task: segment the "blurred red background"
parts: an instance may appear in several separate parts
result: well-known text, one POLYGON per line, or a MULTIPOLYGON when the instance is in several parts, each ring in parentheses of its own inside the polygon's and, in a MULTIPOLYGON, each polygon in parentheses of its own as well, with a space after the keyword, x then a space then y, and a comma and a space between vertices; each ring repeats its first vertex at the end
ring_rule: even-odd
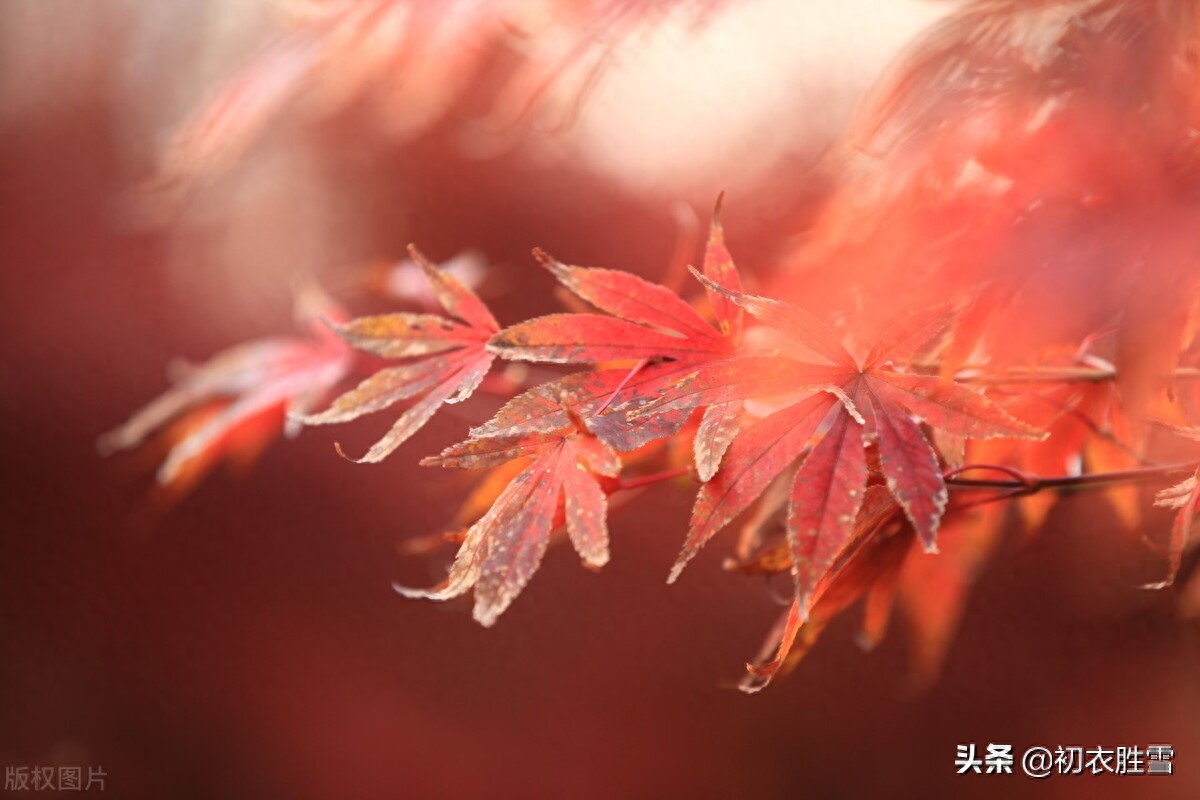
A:
MULTIPOLYGON (((147 163, 149 143, 129 135, 130 96, 121 78, 131 21, 111 9, 89 11, 69 57, 46 31, 65 11, 30 13, 26 5, 7 12, 6 42, 26 37, 25 56, 9 55, 0 133, 0 414, 7 465, 0 487, 0 762, 7 765, 93 764, 107 771, 106 796, 136 798, 925 796, 1200 797, 1200 630, 1175 618, 1169 594, 1141 591, 1145 551, 1111 533, 1107 508, 1082 495, 1058 506, 1043 536, 1027 544, 1011 535, 973 592, 941 681, 920 694, 907 689, 903 630, 866 656, 853 643, 856 619, 842 618, 791 678, 752 698, 730 688, 779 609, 763 584, 722 573, 720 546, 711 547, 676 587, 663 582, 683 536, 690 498, 663 486, 614 515, 614 562, 597 575, 582 570, 568 551, 552 548, 535 581, 492 631, 474 625, 461 602, 444 606, 401 600, 390 581, 433 582, 449 560, 402 557, 396 544, 445 525, 466 489, 454 476, 415 467, 416 458, 460 437, 466 419, 445 413, 382 467, 354 466, 333 455, 334 434, 317 430, 271 448, 248 475, 219 474, 152 525, 143 510, 150 468, 136 457, 101 460, 94 439, 163 387, 163 365, 178 354, 199 359, 235 341, 288 330, 290 293, 284 262, 305 256, 283 233, 261 244, 278 262, 260 265, 235 258, 253 250, 209 248, 230 223, 202 210, 175 228, 137 224, 128 200, 147 163), (955 745, 971 742, 1033 746, 1174 744, 1177 774, 1168 778, 955 776, 955 745)), ((504 322, 553 308, 549 282, 526 255, 537 244, 572 260, 660 274, 676 238, 668 204, 621 188, 574 161, 540 166, 519 152, 480 162, 456 155, 445 127, 434 128, 395 157, 359 144, 352 127, 327 125, 315 133, 319 184, 352 187, 320 197, 354 222, 354 235, 322 239, 321 271, 396 252, 411 238, 437 259, 477 246, 497 267, 495 307, 504 322)), ((780 177, 759 187, 764 198, 727 213, 732 246, 747 270, 764 276, 774 241, 792 228, 820 189, 780 177)), ((335 435, 357 451, 384 424, 376 419, 335 435)), ((475 421, 488 411, 483 399, 460 412, 475 421)), ((277 233, 302 224, 285 206, 277 233)), ((288 194, 286 183, 259 200, 288 194)))

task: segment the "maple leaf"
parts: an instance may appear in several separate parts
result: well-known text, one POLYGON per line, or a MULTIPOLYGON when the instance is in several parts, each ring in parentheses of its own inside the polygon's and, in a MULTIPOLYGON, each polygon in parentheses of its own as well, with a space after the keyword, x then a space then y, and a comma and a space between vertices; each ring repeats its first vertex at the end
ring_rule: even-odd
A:
POLYGON ((734 439, 726 454, 725 460, 713 479, 703 485, 696 499, 686 542, 668 578, 668 582, 674 582, 688 562, 711 537, 751 505, 767 488, 772 481, 790 467, 811 443, 811 439, 836 402, 835 398, 817 395, 778 411, 751 424, 734 439))
POLYGON ((157 472, 157 481, 165 486, 181 479, 198 463, 213 463, 221 453, 236 451, 250 436, 256 443, 266 437, 259 422, 265 419, 276 435, 281 430, 290 437, 299 432, 297 425, 285 424, 283 411, 296 415, 319 403, 352 370, 355 353, 315 320, 318 316, 337 318, 343 315, 319 289, 310 286, 297 297, 297 318, 311 325, 312 337, 260 339, 234 346, 216 355, 203 364, 178 364, 171 370, 172 388, 132 415, 126 423, 99 438, 98 447, 103 454, 140 446, 149 436, 173 420, 197 410, 210 409, 180 433, 157 472))
MULTIPOLYGON (((166 481, 157 481, 146 495, 146 506, 138 511, 141 520, 151 522, 197 488, 199 484, 220 466, 231 467, 235 474, 244 473, 279 435, 285 424, 283 406, 274 406, 231 424, 193 457, 180 462, 166 474, 166 481)), ((215 419, 235 401, 227 398, 211 400, 185 412, 164 426, 138 447, 149 463, 162 463, 174 447, 215 419)))
POLYGON ((1151 588, 1163 588, 1172 584, 1181 566, 1183 552, 1186 546, 1188 537, 1196 519, 1197 511, 1200 506, 1200 469, 1195 474, 1174 486, 1159 492, 1156 496, 1155 505, 1178 510, 1172 526, 1168 549, 1169 559, 1167 574, 1163 581, 1151 585, 1151 588))
POLYGON ((411 244, 409 254, 421 267, 439 304, 451 317, 429 314, 397 313, 359 318, 331 326, 336 334, 352 346, 386 359, 411 359, 398 366, 385 368, 365 379, 357 387, 335 399, 329 407, 320 413, 293 417, 304 425, 343 423, 389 407, 403 400, 422 396, 399 417, 387 434, 371 447, 359 463, 380 462, 415 433, 431 418, 443 403, 457 403, 470 397, 490 368, 495 358, 486 348, 487 341, 499 330, 499 325, 481 300, 459 280, 434 266, 411 244))
POLYGON ((430 591, 394 585, 395 590, 406 597, 446 600, 474 589, 474 618, 484 626, 491 626, 521 592, 541 562, 553 530, 565 521, 569 538, 586 565, 597 569, 609 561, 606 519, 607 495, 597 476, 616 477, 622 466, 616 452, 591 434, 563 396, 564 412, 571 421, 568 427, 556 432, 470 439, 422 461, 422 465, 467 468, 504 466, 516 459, 531 459, 530 463, 513 478, 484 515, 469 528, 445 582, 430 591))
MULTIPOLYGON (((1172 527, 1168 547, 1168 571, 1163 581, 1153 584, 1149 588, 1164 588, 1172 584, 1180 569, 1184 550, 1200 509, 1200 468, 1194 474, 1173 486, 1158 492, 1155 497, 1155 506, 1177 510, 1172 527)), ((1195 441, 1200 441, 1200 427, 1184 427, 1168 426, 1171 430, 1180 435, 1195 441)))
POLYGON ((609 315, 585 313, 547 315, 509 327, 497 334, 489 345, 493 351, 508 359, 558 363, 592 363, 615 360, 668 359, 690 363, 702 362, 732 353, 732 341, 711 326, 685 301, 668 288, 623 271, 564 265, 539 249, 533 254, 563 285, 579 297, 609 315))
MULTIPOLYGON (((720 286, 693 269, 700 282, 830 363, 827 368, 796 361, 809 383, 808 396, 756 422, 735 438, 718 473, 698 493, 686 543, 667 580, 672 583, 703 544, 760 496, 769 484, 808 452, 796 474, 787 520, 800 621, 806 618, 815 587, 850 540, 869 475, 863 448, 872 443, 878 448, 879 472, 928 551, 936 551, 936 534, 948 497, 936 452, 914 418, 921 418, 931 427, 964 437, 981 438, 1004 436, 1041 439, 1045 434, 1015 419, 980 393, 938 378, 900 370, 895 364, 921 348, 945 328, 948 309, 943 307, 916 314, 899 323, 859 362, 845 349, 834 332, 812 314, 773 299, 749 295, 720 286)), ((750 382, 738 386, 724 385, 720 399, 724 402, 737 399, 736 390, 756 388, 750 382)), ((671 408, 670 399, 657 408, 671 408)))
MULTIPOLYGON (((738 684, 742 692, 753 693, 762 690, 777 676, 794 668, 816 642, 830 622, 858 598, 867 596, 867 628, 878 636, 888 612, 898 573, 913 542, 912 528, 887 490, 882 485, 871 485, 864 491, 859 514, 853 524, 852 534, 831 567, 822 574, 814 587, 807 609, 804 601, 797 596, 770 633, 762 650, 754 661, 746 665, 748 675, 738 684)), ((785 541, 782 546, 770 548, 756 559, 774 564, 769 571, 773 571, 789 561, 790 545, 785 541)))
MULTIPOLYGON (((493 419, 471 431, 475 438, 556 430, 567 422, 559 399, 564 393, 595 435, 619 451, 629 451, 679 432, 702 398, 681 398, 674 409, 639 419, 636 410, 656 401, 686 379, 736 357, 743 326, 743 311, 716 291, 706 292, 718 327, 714 328, 693 307, 668 288, 623 271, 565 265, 539 249, 534 256, 574 295, 604 313, 553 314, 509 327, 494 336, 488 348, 506 359, 578 364, 617 361, 629 362, 630 366, 596 368, 536 387, 506 404, 493 419)), ((715 284, 739 290, 741 279, 724 243, 718 199, 713 216, 702 269, 715 284)), ((701 474, 712 474, 712 463, 728 444, 730 429, 714 410, 695 445, 701 474)), ((734 416, 737 408, 718 409, 734 416)))
MULTIPOLYGON (((937 676, 962 613, 966 593, 995 547, 1006 508, 998 503, 958 509, 947 515, 942 532, 946 545, 937 558, 926 558, 905 516, 883 484, 869 484, 850 542, 826 573, 819 577, 806 619, 798 597, 773 628, 739 688, 751 693, 765 688, 772 679, 794 668, 817 642, 827 626, 855 600, 863 598, 861 630, 856 640, 863 649, 870 650, 883 639, 897 603, 909 626, 910 678, 914 688, 926 688, 937 676)), ((792 551, 784 535, 780 534, 761 544, 740 561, 725 565, 727 569, 748 574, 778 574, 792 569, 792 551)))
MULTIPOLYGON (((423 310, 437 312, 441 307, 430 286, 425 269, 410 256, 399 260, 374 261, 366 265, 359 279, 371 292, 394 300, 403 301, 423 310)), ((471 290, 477 290, 488 276, 489 268, 484 254, 474 248, 463 251, 440 263, 438 268, 471 290)))

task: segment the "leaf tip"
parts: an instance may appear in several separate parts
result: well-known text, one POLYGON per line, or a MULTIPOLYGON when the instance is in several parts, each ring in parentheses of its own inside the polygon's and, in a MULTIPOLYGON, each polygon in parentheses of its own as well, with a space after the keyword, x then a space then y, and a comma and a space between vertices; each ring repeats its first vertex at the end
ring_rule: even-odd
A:
POLYGON ((738 292, 733 291, 710 278, 692 265, 688 265, 688 269, 691 273, 705 288, 740 306, 745 300, 745 296, 738 292))
POLYGON ((492 335, 486 342, 484 346, 486 351, 495 356, 499 356, 503 358, 520 358, 513 353, 519 353, 515 345, 507 339, 508 329, 504 329, 492 335))
POLYGON ((95 448, 97 453, 102 457, 108 457, 125 448, 122 440, 123 438, 121 429, 117 429, 98 436, 95 442, 95 448))
POLYGON ((408 587, 403 585, 398 582, 394 581, 391 584, 391 589, 396 593, 408 599, 421 599, 427 594, 427 590, 408 587))
POLYGON ((599 554, 594 554, 582 557, 581 561, 584 567, 590 571, 597 572, 609 563, 610 559, 610 555, 607 551, 599 554))
POLYGON ((347 461, 354 464, 377 463, 381 460, 382 456, 376 453, 373 449, 360 458, 355 458, 347 454, 340 442, 334 441, 334 449, 338 456, 347 461))
POLYGON ((855 636, 855 643, 863 652, 868 653, 874 650, 879 645, 879 640, 874 636, 866 631, 859 631, 855 636))
POLYGON ((738 690, 744 694, 751 695, 757 694, 767 687, 770 683, 770 679, 758 674, 756 666, 748 662, 745 665, 748 674, 737 684, 738 690))
POLYGON ((155 475, 155 479, 159 486, 169 486, 178 477, 182 470, 182 466, 188 459, 169 458, 158 470, 155 475))
POLYGON ((473 611, 473 619, 485 628, 492 628, 500 616, 504 609, 504 605, 498 608, 491 605, 482 606, 477 602, 473 611))
POLYGON ((807 589, 802 591, 797 591, 796 600, 797 615, 798 625, 802 625, 808 622, 812 605, 813 593, 811 589, 807 589))
POLYGON ((349 325, 337 322, 323 315, 318 318, 318 322, 340 339, 350 345, 355 346, 354 336, 349 325))
POLYGON ((566 283, 568 275, 569 268, 540 247, 535 247, 532 251, 532 255, 540 264, 562 282, 566 283))
POLYGON ((411 260, 419 266, 427 278, 436 288, 438 280, 443 278, 443 274, 440 268, 433 263, 415 244, 410 242, 405 248, 411 260))
POLYGON ((298 426, 313 426, 325 424, 329 421, 324 413, 309 414, 300 412, 288 412, 285 416, 286 422, 298 426))

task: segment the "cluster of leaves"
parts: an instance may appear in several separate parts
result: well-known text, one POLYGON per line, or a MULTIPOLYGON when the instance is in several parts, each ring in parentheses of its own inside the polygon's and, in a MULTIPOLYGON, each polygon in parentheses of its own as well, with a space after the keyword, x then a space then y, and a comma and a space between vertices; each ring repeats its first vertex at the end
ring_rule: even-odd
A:
MULTIPOLYGON (((935 672, 971 581, 979 573, 1012 505, 1035 530, 1045 519, 1057 489, 1103 487, 1120 520, 1142 529, 1139 481, 1175 481, 1155 498, 1176 516, 1166 543, 1166 586, 1181 572, 1200 504, 1200 477, 1193 445, 1200 406, 1200 276, 1189 231, 1196 228, 1198 37, 1192 0, 969 3, 948 14, 873 92, 841 144, 834 184, 799 252, 787 259, 808 307, 843 314, 840 328, 796 305, 747 292, 715 215, 697 279, 704 304, 624 271, 569 266, 538 250, 534 255, 584 309, 501 326, 468 285, 411 251, 440 308, 349 319, 328 305, 308 336, 246 344, 173 376, 175 387, 101 442, 107 450, 136 446, 163 427, 170 450, 158 477, 167 486, 193 480, 221 458, 255 452, 276 430, 339 423, 408 402, 394 425, 359 461, 380 462, 406 441, 443 406, 471 397, 503 361, 566 365, 578 370, 526 389, 425 465, 490 470, 470 504, 458 554, 444 583, 427 590, 396 587, 404 595, 444 600, 473 591, 475 619, 491 626, 526 586, 560 528, 589 568, 607 563, 610 498, 663 477, 689 473, 697 484, 694 508, 670 581, 723 529, 743 520, 732 571, 791 576, 791 600, 741 686, 756 691, 806 653, 832 618, 862 598, 865 643, 879 641, 895 605, 916 623, 918 671, 935 672), (1151 452, 1151 441, 1165 430, 1181 434, 1169 460, 1151 452), (319 412, 312 411, 356 373, 363 380, 319 412)), ((382 95, 392 136, 401 140, 440 119, 506 33, 546 17, 491 110, 501 127, 524 115, 558 73, 571 72, 586 85, 601 54, 574 31, 621 27, 659 7, 715 8, 720 0, 565 2, 547 17, 543 3, 370 2, 299 4, 296 22, 183 126, 161 166, 161 182, 178 186, 213 174, 248 147, 285 108, 316 118, 382 95)), ((1200 574, 1188 586, 1190 609, 1200 615, 1200 574)))
MULTIPOLYGON (((748 518, 731 568, 746 573, 791 573, 793 601, 742 686, 754 692, 806 651, 830 619, 860 597, 867 595, 866 637, 881 637, 892 601, 910 573, 929 585, 930 570, 907 566, 918 554, 935 553, 951 497, 946 486, 981 464, 963 463, 964 441, 1002 460, 1000 468, 1028 490, 1029 474, 1020 470, 1067 460, 1093 439, 1092 414, 1071 415, 1102 383, 1047 377, 1042 391, 987 395, 978 372, 956 381, 939 374, 935 360, 960 309, 947 303, 895 322, 880 340, 858 347, 808 310, 747 292, 725 243, 717 206, 700 270, 692 270, 707 299, 708 315, 664 286, 620 270, 571 266, 535 250, 540 263, 589 310, 552 314, 502 328, 473 290, 410 249, 444 314, 403 312, 326 322, 329 330, 313 345, 289 344, 304 355, 277 367, 279 345, 242 347, 204 366, 107 440, 130 444, 202 392, 243 394, 231 409, 288 403, 291 424, 337 424, 410 401, 391 429, 358 461, 378 463, 413 435, 442 405, 469 398, 499 359, 585 367, 519 393, 462 441, 421 462, 429 466, 493 470, 494 479, 484 481, 490 506, 470 523, 445 582, 427 591, 396 586, 406 596, 445 600, 473 591, 475 620, 491 626, 526 586, 561 528, 587 567, 600 568, 609 559, 608 496, 647 482, 634 477, 652 464, 670 464, 685 443, 698 489, 683 548, 668 578, 673 582, 703 545, 738 518, 748 518), (374 371, 321 412, 303 410, 349 374, 352 365, 374 371), (1055 441, 1037 446, 992 445, 987 439, 1042 440, 1051 432, 1055 441), (257 365, 258 372, 225 368, 229 362, 257 365), (1037 413, 1043 399, 1055 412, 1037 413)), ((1179 510, 1170 548, 1170 576, 1177 572, 1198 502, 1195 476, 1160 494, 1159 503, 1179 510)), ((952 516, 961 536, 990 536, 1001 522, 998 514, 952 516)), ((211 432, 167 461, 176 464, 217 441, 211 432)), ((973 575, 979 564, 951 561, 957 578, 973 575)), ((228 428, 238 417, 228 412, 212 426, 228 428)), ((934 614, 942 629, 954 621, 934 614)))

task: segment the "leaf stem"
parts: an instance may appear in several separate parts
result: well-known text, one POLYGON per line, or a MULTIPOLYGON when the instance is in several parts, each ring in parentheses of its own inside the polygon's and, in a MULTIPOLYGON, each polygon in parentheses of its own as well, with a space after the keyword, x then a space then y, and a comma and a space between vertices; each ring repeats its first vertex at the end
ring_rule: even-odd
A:
POLYGON ((1045 477, 1021 471, 1011 467, 989 464, 977 464, 967 465, 946 472, 943 477, 947 486, 964 490, 995 489, 1009 490, 1009 497, 1032 494, 1045 489, 1078 490, 1103 487, 1114 484, 1152 481, 1183 473, 1194 472, 1200 467, 1200 462, 1189 462, 1162 466, 1068 476, 1045 477), (962 478, 963 473, 980 470, 1003 473, 1007 478, 962 478))

